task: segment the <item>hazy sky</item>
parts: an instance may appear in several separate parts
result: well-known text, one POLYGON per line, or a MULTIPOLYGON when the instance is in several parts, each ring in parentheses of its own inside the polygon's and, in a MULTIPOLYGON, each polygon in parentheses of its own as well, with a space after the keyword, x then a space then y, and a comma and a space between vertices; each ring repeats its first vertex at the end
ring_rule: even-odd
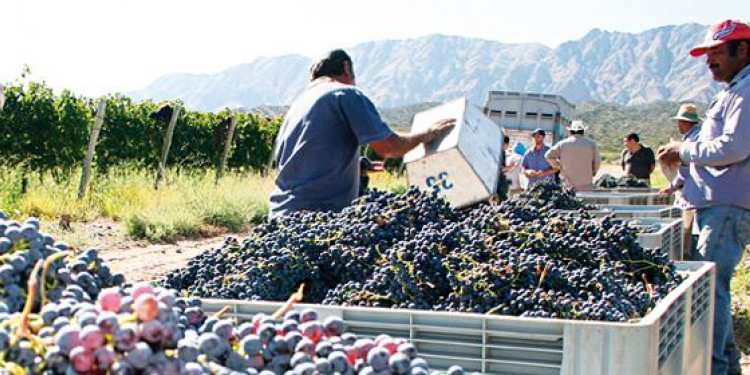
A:
POLYGON ((46 81, 56 89, 67 88, 84 95, 95 96, 110 92, 141 89, 161 75, 172 72, 214 73, 237 64, 250 62, 257 57, 296 54, 315 56, 333 47, 349 47, 364 41, 413 38, 436 33, 474 37, 508 43, 537 42, 553 48, 563 42, 580 38, 593 28, 637 33, 654 27, 692 22, 711 24, 726 18, 750 19, 750 0, 636 0, 618 1, 596 0, 461 0, 399 0, 349 1, 327 0, 308 1, 274 0, 267 1, 115 0, 0 0, 0 83, 6 83, 19 77, 24 63, 30 66, 33 78, 46 81))

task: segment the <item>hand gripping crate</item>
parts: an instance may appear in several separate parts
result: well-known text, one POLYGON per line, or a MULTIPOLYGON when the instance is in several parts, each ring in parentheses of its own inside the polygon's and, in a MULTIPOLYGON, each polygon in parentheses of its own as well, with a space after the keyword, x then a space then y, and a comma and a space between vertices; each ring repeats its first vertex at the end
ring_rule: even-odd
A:
POLYGON ((485 200, 495 193, 500 175, 500 165, 502 158, 503 136, 502 129, 466 100, 462 98, 416 114, 413 121, 412 132, 419 132, 427 129, 438 120, 449 118, 456 118, 456 126, 450 133, 425 145, 420 145, 405 155, 403 159, 406 166, 408 183, 429 191, 436 190, 454 206, 461 207, 485 200))
MULTIPOLYGON (((368 337, 383 333, 410 340, 433 369, 445 369, 453 365, 461 365, 466 371, 497 375, 535 375, 556 374, 571 375, 608 374, 613 375, 658 374, 707 374, 710 366, 715 274, 713 262, 676 262, 678 268, 687 277, 682 284, 657 305, 655 309, 640 321, 631 323, 616 323, 516 317, 462 313, 311 305, 299 306, 315 308, 321 317, 334 316, 340 317, 347 323, 347 331, 368 337)), ((226 306, 231 307, 225 316, 234 317, 241 321, 250 319, 257 312, 271 313, 282 306, 282 302, 253 302, 209 299, 202 302, 206 313, 213 313, 226 306)))
POLYGON ((637 237, 638 243, 645 248, 659 248, 668 253, 671 260, 676 261, 682 260, 682 250, 683 232, 682 219, 677 219, 671 218, 667 219, 655 218, 636 218, 629 221, 629 223, 637 226, 648 225, 659 225, 659 230, 653 233, 639 233, 637 237))

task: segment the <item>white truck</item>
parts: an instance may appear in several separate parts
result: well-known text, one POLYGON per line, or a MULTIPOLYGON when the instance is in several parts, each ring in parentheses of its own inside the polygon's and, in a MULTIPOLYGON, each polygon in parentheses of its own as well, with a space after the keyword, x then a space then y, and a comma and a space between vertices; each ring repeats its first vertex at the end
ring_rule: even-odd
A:
POLYGON ((567 129, 570 125, 575 111, 575 106, 563 97, 559 95, 509 91, 489 91, 483 110, 486 116, 504 129, 504 133, 509 136, 511 144, 519 141, 525 144, 529 143, 531 132, 539 127, 546 132, 546 143, 553 144, 567 136, 567 129))

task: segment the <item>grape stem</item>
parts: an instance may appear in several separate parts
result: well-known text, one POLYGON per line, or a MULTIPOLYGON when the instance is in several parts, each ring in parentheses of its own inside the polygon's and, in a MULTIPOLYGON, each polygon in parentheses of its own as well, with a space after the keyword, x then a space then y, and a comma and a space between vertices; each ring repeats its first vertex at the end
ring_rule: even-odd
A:
POLYGON ((27 298, 21 316, 21 320, 18 326, 16 333, 17 338, 24 337, 28 338, 31 334, 29 327, 29 316, 33 307, 37 292, 37 279, 42 266, 43 262, 42 259, 38 260, 33 268, 31 273, 27 282, 27 298))
POLYGON ((292 308, 294 304, 298 303, 302 301, 304 297, 304 292, 305 283, 301 283, 297 291, 291 295, 287 301, 277 311, 272 314, 275 321, 279 319, 286 314, 286 312, 292 308))
POLYGON ((46 288, 46 284, 45 279, 49 268, 51 264, 55 261, 59 259, 64 258, 72 253, 68 251, 62 251, 64 252, 59 252, 52 255, 45 259, 42 269, 40 290, 41 296, 41 306, 45 306, 47 303, 46 288))

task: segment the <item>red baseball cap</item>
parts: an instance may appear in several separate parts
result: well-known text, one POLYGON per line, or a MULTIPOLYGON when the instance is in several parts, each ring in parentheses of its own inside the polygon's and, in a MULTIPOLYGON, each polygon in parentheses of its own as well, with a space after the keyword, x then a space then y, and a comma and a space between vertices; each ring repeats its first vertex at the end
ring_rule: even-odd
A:
POLYGON ((750 26, 747 24, 739 20, 726 20, 709 28, 704 40, 700 45, 693 47, 690 51, 690 55, 694 57, 698 57, 706 53, 707 49, 714 47, 731 40, 750 39, 750 26))

